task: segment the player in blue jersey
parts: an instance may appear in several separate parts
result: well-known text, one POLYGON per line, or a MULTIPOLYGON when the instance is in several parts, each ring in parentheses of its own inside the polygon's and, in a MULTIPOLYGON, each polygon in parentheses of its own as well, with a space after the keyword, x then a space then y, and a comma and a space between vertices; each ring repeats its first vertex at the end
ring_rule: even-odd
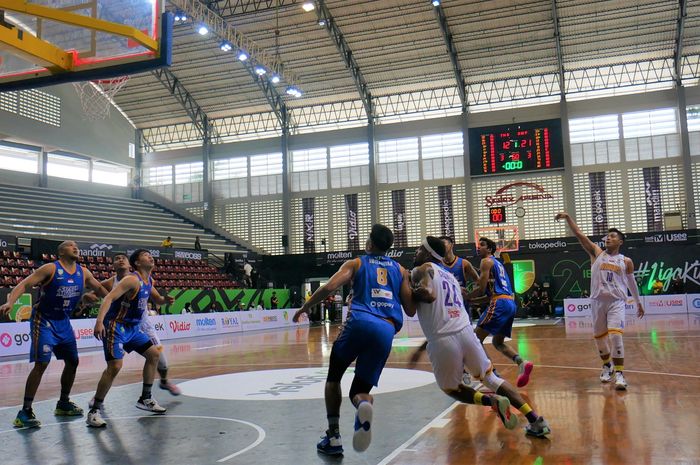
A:
POLYGON ((7 302, 0 307, 0 314, 8 313, 18 298, 33 287, 41 285, 42 291, 38 303, 33 307, 30 323, 31 344, 30 349, 30 360, 34 366, 27 378, 23 406, 14 421, 15 427, 36 427, 41 426, 32 409, 32 403, 44 373, 51 359, 52 353, 65 364, 61 377, 61 393, 54 414, 61 416, 82 416, 83 410, 68 398, 74 381, 79 360, 75 335, 69 319, 80 299, 85 287, 91 288, 100 296, 106 295, 106 291, 87 269, 78 264, 80 252, 76 243, 72 241, 64 241, 58 247, 58 261, 44 264, 17 285, 8 296, 7 302))
POLYGON ((125 352, 136 351, 146 359, 143 372, 143 384, 142 393, 136 404, 137 408, 161 414, 167 411, 152 398, 151 391, 160 354, 158 349, 140 327, 143 313, 147 311, 147 304, 154 290, 151 275, 154 265, 154 261, 150 253, 144 249, 136 249, 129 258, 129 262, 135 272, 124 277, 105 297, 99 309, 94 330, 96 338, 102 340, 107 366, 99 381, 93 402, 87 417, 87 424, 92 427, 103 427, 107 424, 101 417, 99 410, 115 378, 122 367, 125 352))
POLYGON ((393 232, 386 226, 375 224, 366 243, 364 256, 345 262, 327 283, 316 291, 294 316, 293 320, 297 322, 302 314, 308 314, 310 309, 324 300, 342 286, 352 282, 353 297, 349 315, 344 328, 332 347, 325 389, 325 399, 328 423, 326 434, 317 445, 317 451, 329 455, 341 455, 343 450, 339 429, 339 419, 342 396, 340 383, 343 375, 352 362, 356 360, 355 375, 350 390, 349 397, 356 409, 353 443, 353 448, 358 451, 367 450, 371 440, 372 407, 373 397, 369 394, 373 386, 377 386, 383 368, 390 353, 394 336, 403 326, 402 304, 405 308, 414 308, 407 272, 396 262, 385 255, 393 243, 393 232))
MULTIPOLYGON (((147 312, 143 312, 142 319, 140 325, 141 330, 148 335, 152 343, 159 349, 160 355, 157 369, 160 376, 160 380, 159 387, 170 392, 171 394, 176 396, 181 394, 179 387, 168 380, 168 361, 161 344, 159 338, 147 312)), ((130 266, 128 256, 123 253, 118 253, 113 256, 113 267, 115 275, 105 280, 101 281, 102 286, 109 292, 118 285, 120 281, 130 274, 130 266)), ((174 300, 171 296, 161 296, 158 292, 155 287, 152 287, 150 300, 157 305, 171 304, 174 300)), ((94 406, 94 397, 89 404, 90 409, 94 406)), ((86 294, 87 298, 91 294, 86 294)))
POLYGON ((532 362, 525 360, 509 346, 505 342, 505 338, 511 336, 512 327, 516 311, 516 307, 511 283, 504 266, 494 255, 497 248, 495 242, 485 237, 480 237, 478 245, 478 252, 481 258, 480 269, 480 275, 473 291, 467 294, 467 299, 472 300, 486 295, 490 298, 489 308, 480 315, 475 332, 478 338, 483 342, 488 335, 492 335, 492 342, 495 348, 518 365, 519 371, 517 379, 517 387, 523 387, 528 384, 530 375, 534 366, 532 362))

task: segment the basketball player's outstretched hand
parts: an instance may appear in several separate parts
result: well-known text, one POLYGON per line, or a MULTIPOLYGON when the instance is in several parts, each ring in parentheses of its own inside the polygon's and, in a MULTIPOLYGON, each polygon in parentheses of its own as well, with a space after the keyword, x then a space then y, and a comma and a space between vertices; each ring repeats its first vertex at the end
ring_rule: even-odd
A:
POLYGON ((9 313, 11 309, 11 306, 7 303, 0 305, 0 315, 5 315, 9 313))
POLYGON ((642 318, 645 314, 644 308, 643 307, 641 303, 638 304, 637 314, 638 318, 642 318))
POLYGON ((168 295, 164 297, 165 301, 165 303, 169 305, 174 303, 174 297, 168 295))
POLYGON ((566 219, 569 215, 565 212, 560 212, 555 216, 555 220, 558 221, 562 219, 566 219))

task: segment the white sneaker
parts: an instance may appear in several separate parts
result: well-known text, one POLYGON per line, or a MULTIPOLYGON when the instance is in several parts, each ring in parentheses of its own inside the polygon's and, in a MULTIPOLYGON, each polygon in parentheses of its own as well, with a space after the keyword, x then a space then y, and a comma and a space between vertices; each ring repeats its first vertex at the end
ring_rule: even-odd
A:
POLYGON ((353 449, 360 452, 366 451, 369 446, 371 441, 371 425, 373 413, 372 404, 368 401, 362 401, 358 406, 355 419, 353 441, 353 449))
POLYGON ((600 381, 604 383, 610 382, 612 380, 613 370, 613 366, 603 365, 602 370, 600 376, 600 381))
POLYGON ((472 382, 471 376, 467 371, 463 372, 462 383, 466 386, 470 386, 472 382))
POLYGON ((99 410, 91 409, 88 413, 86 422, 89 427, 99 428, 106 427, 106 422, 102 418, 99 410))
POLYGON ((137 401, 136 406, 137 408, 159 414, 166 413, 167 409, 159 405, 156 400, 152 398, 142 399, 141 398, 137 401))
POLYGON ((615 372, 615 381, 614 385, 616 390, 626 390, 627 388, 627 384, 625 380, 624 376, 622 372, 618 371, 619 372, 615 372))

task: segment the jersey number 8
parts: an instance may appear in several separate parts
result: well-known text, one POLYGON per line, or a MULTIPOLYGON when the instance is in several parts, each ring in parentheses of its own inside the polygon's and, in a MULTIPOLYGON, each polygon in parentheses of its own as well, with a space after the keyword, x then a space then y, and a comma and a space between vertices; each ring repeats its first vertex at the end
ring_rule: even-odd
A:
POLYGON ((387 285, 387 270, 383 268, 377 268, 377 280, 378 284, 383 285, 387 285))

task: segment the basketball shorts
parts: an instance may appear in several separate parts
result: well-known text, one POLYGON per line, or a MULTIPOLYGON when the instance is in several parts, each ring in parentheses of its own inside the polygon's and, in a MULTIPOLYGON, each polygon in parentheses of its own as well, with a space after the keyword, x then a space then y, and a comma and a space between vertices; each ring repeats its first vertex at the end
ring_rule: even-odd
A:
POLYGON ((482 345, 474 333, 473 329, 470 324, 458 332, 438 337, 428 341, 427 351, 438 386, 444 390, 456 390, 462 383, 464 367, 475 379, 482 379, 492 368, 491 362, 487 356, 482 345))
POLYGON ((516 312, 516 305, 513 299, 499 296, 491 300, 487 309, 480 316, 477 326, 485 330, 490 334, 495 335, 502 335, 506 337, 511 337, 512 326, 516 312))
POLYGON ((78 354, 76 338, 69 318, 58 320, 43 319, 37 311, 30 320, 30 334, 31 338, 30 349, 30 362, 41 362, 46 363, 50 361, 53 353, 58 360, 78 361, 78 354))
POLYGON ((103 347, 106 361, 123 359, 124 355, 133 351, 143 354, 147 350, 153 345, 149 337, 139 327, 139 325, 134 325, 119 323, 115 321, 105 321, 106 336, 103 340, 103 347))
POLYGON ((140 330, 148 336, 151 342, 155 346, 160 347, 161 343, 154 326, 149 317, 145 316, 141 321, 139 325, 140 330))
POLYGON ((620 332, 624 331, 625 319, 625 300, 608 300, 592 299, 591 303, 594 337, 601 337, 608 333, 608 331, 613 330, 620 332))
POLYGON ((345 370, 355 360, 355 375, 362 380, 377 387, 379 378, 391 351, 395 330, 394 325, 390 322, 365 312, 354 311, 348 319, 340 335, 333 345, 331 358, 337 359, 345 364, 345 370))

